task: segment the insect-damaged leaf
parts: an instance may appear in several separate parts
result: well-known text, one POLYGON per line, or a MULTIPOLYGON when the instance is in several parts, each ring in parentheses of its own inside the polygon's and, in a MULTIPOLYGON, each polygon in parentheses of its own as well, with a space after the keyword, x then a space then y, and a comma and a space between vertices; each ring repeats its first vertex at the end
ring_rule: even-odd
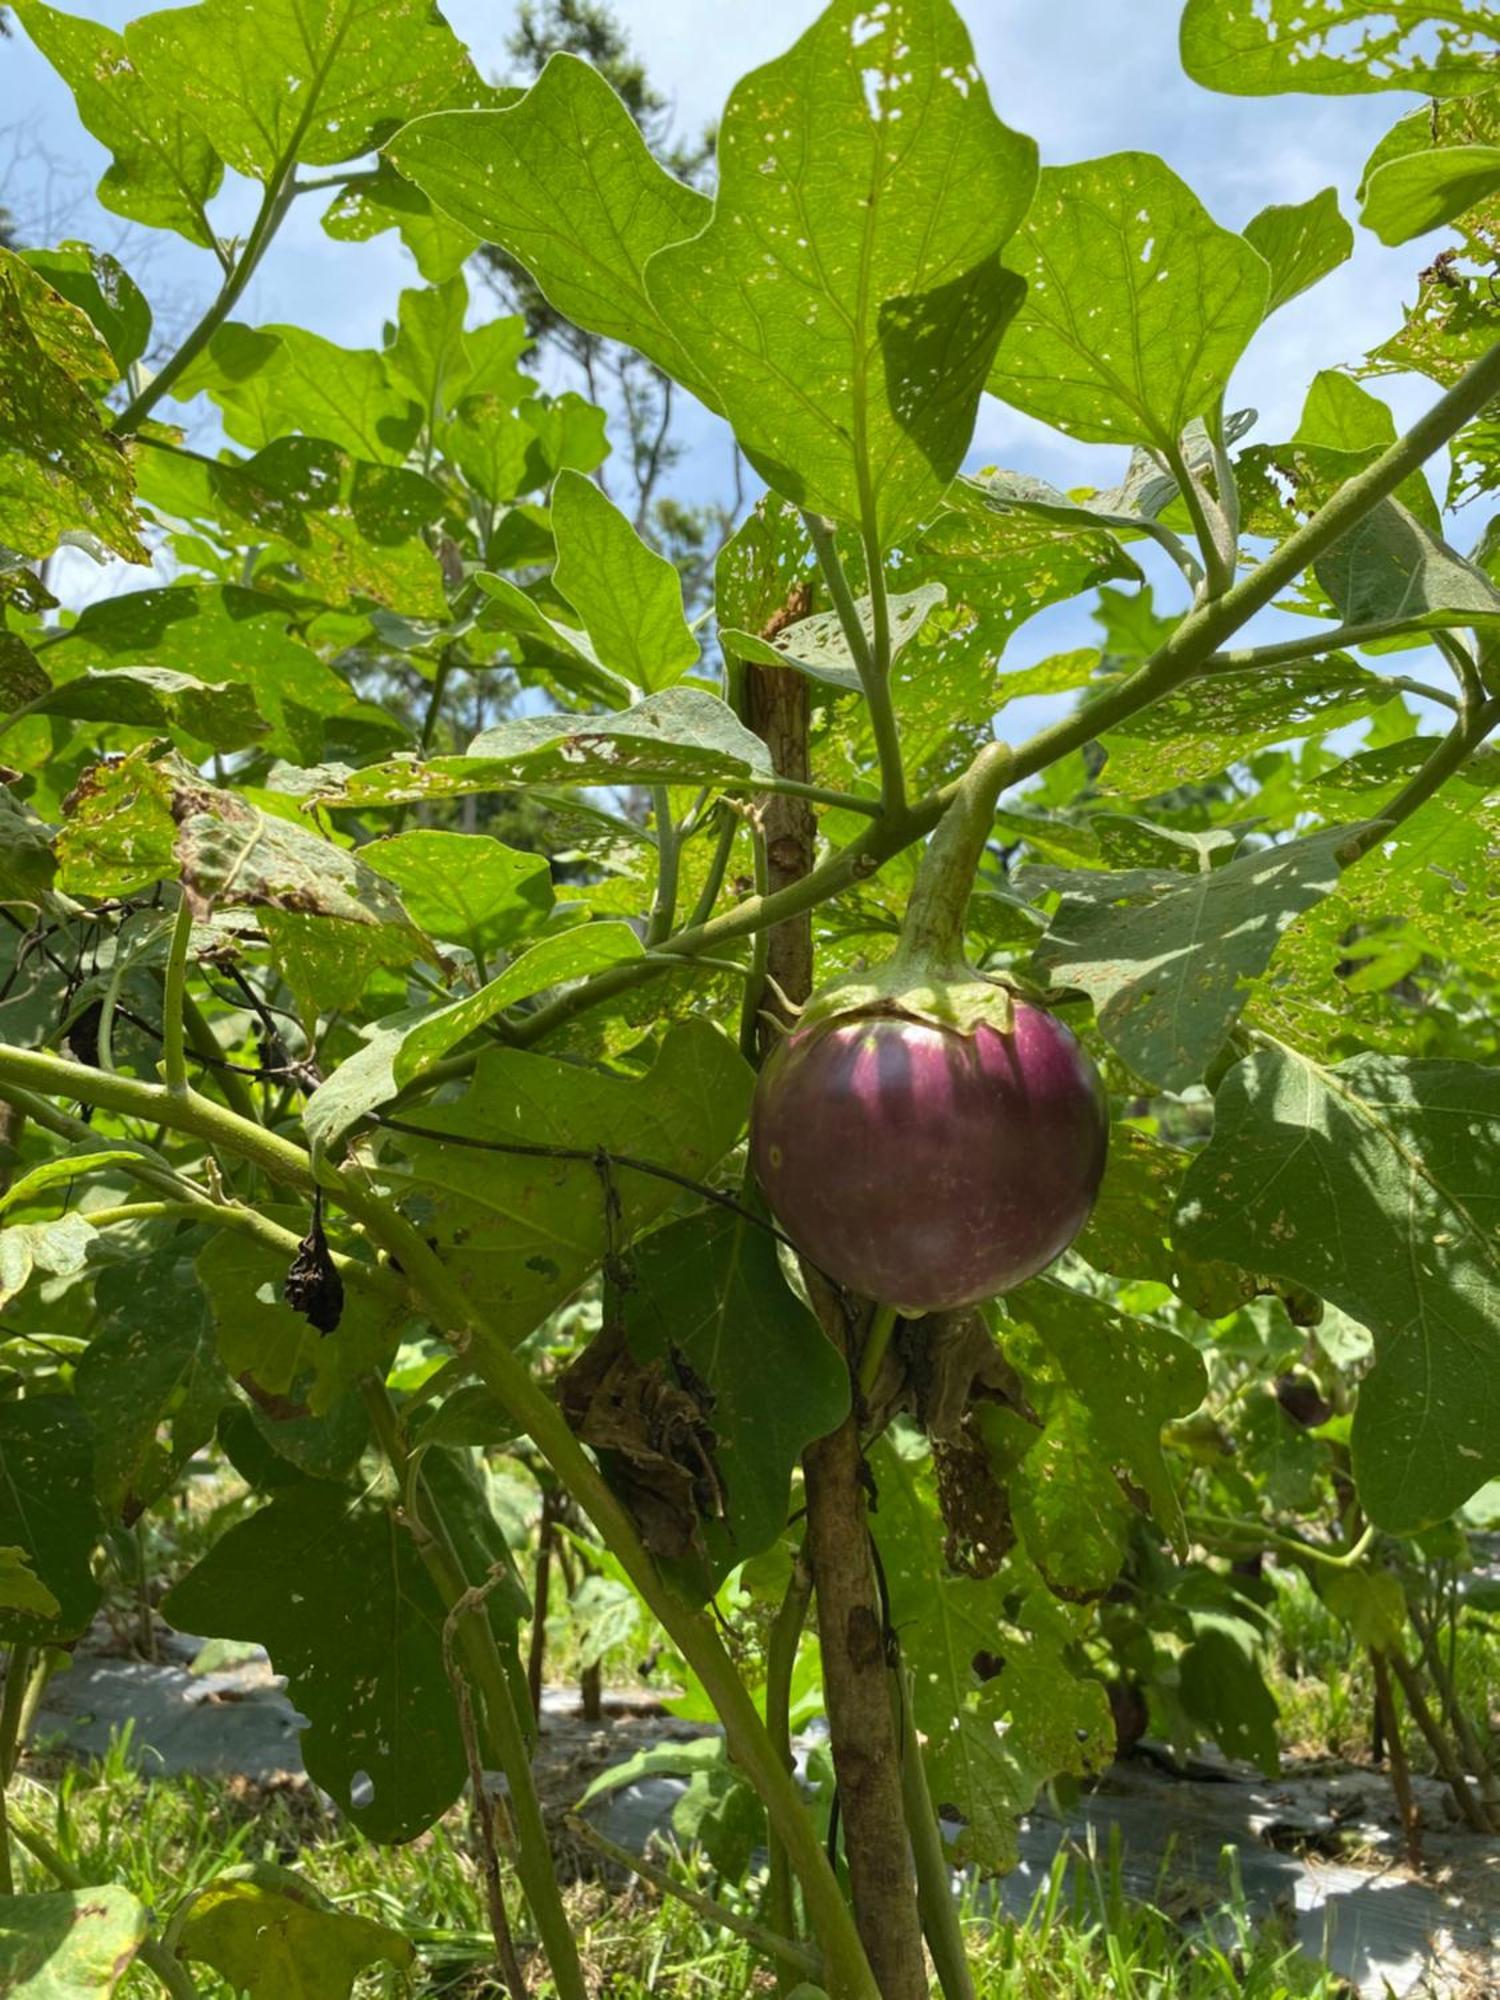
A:
POLYGON ((632 708, 613 714, 576 716, 532 715, 499 724, 476 737, 465 755, 376 765, 349 775, 340 792, 325 801, 334 808, 413 802, 538 784, 701 783, 773 776, 765 743, 742 725, 726 702, 700 690, 675 688, 650 696, 632 708))
POLYGON ((209 141, 185 113, 175 87, 158 92, 129 59, 124 38, 109 26, 44 5, 41 0, 14 0, 15 9, 32 40, 73 90, 81 122, 114 156, 96 190, 102 206, 137 223, 174 230, 202 248, 213 248, 214 234, 204 210, 222 180, 222 163, 209 141))
POLYGON ((440 1642, 445 1611, 409 1532, 390 1508, 332 1485, 308 1482, 285 1487, 272 1502, 224 1534, 163 1601, 164 1614, 182 1630, 261 1643, 289 1682, 290 1698, 310 1720, 301 1740, 308 1773, 368 1837, 381 1842, 408 1841, 434 1822, 459 1793, 465 1774, 464 1754, 440 1642))
POLYGON ((1250 852, 1221 868, 1190 875, 1174 870, 1036 872, 1033 880, 1064 891, 1036 957, 1037 969, 1060 983, 1080 986, 1094 999, 1101 1031, 1136 1073, 1176 1091, 1201 1078, 1248 998, 1250 983, 1266 970, 1281 934, 1297 915, 1337 887, 1337 850, 1349 839, 1349 828, 1332 828, 1285 845, 1250 852))
POLYGON ((112 383, 117 372, 112 355, 85 315, 14 254, 0 246, 0 514, 0 543, 25 555, 48 556, 68 533, 86 532, 131 563, 149 560, 140 540, 130 467, 119 441, 106 429, 88 385, 112 383))
POLYGON ((1016 1554, 989 1579, 951 1575, 944 1557, 944 1527, 936 1503, 930 1459, 901 1452, 886 1437, 869 1454, 879 1499, 871 1524, 887 1579, 891 1622, 900 1636, 931 1793, 937 1806, 954 1808, 964 1821, 955 1856, 992 1872, 1014 1864, 1016 1847, 1015 1820, 1032 1805, 1040 1787, 1062 1772, 1085 1773, 1110 1761, 1112 1732, 1103 1686, 1074 1676, 1065 1659, 1086 1616, 1056 1603, 1026 1560, 1016 1554))
POLYGON ((1180 28, 1183 67, 1196 82, 1225 93, 1251 95, 1291 92, 1338 94, 1400 89, 1437 97, 1482 89, 1492 73, 1492 26, 1482 7, 1473 10, 1472 25, 1460 17, 1466 10, 1428 0, 1379 0, 1375 6, 1349 0, 1187 0, 1180 28))
POLYGON ((368 152, 405 120, 446 102, 471 70, 467 57, 442 15, 426 0, 203 0, 201 4, 150 12, 130 24, 124 37, 128 56, 155 91, 183 109, 229 167, 267 184, 294 161, 330 166, 368 152))
POLYGON ((730 96, 718 137, 719 182, 711 221, 702 234, 657 252, 645 273, 649 296, 714 390, 750 461, 774 489, 810 509, 867 526, 883 540, 936 503, 962 460, 998 335, 1018 302, 1019 288, 995 256, 1024 215, 1035 184, 1036 147, 995 117, 966 30, 948 0, 896 0, 872 9, 859 0, 835 0, 785 55, 742 79, 730 96))
POLYGON ((1447 1516, 1500 1468, 1500 1233, 1500 1071, 1466 1063, 1365 1054, 1328 1068, 1281 1047, 1258 1051, 1232 1068, 1217 1093, 1214 1138, 1185 1181, 1177 1231, 1194 1254, 1224 1257, 1304 1285, 1372 1330, 1377 1366, 1360 1386, 1352 1450, 1361 1500, 1372 1519, 1391 1532, 1408 1532, 1447 1516))
MULTIPOLYGON (((490 1318, 512 1339, 523 1338, 602 1261, 610 1240, 605 1190, 594 1152, 629 1154, 693 1179, 704 1179, 739 1135, 748 1105, 751 1077, 748 1067, 720 1032, 700 1017, 671 1027, 649 1072, 637 1079, 505 1049, 481 1057, 469 1090, 457 1101, 424 1108, 412 1121, 458 1139, 575 1148, 592 1156, 583 1160, 524 1157, 446 1141, 399 1135, 399 1145, 433 1203, 430 1228, 459 1279, 486 1299, 490 1318)), ((608 1174, 620 1208, 614 1227, 617 1249, 681 1198, 682 1188, 622 1164, 608 1174)))
POLYGON ((1190 420, 1206 416, 1224 390, 1234 366, 1263 318, 1271 280, 1267 262, 1241 237, 1220 227, 1172 170, 1152 154, 1124 153, 1069 167, 1043 169, 1035 202, 1005 261, 1026 280, 1026 299, 1003 337, 988 385, 995 394, 1077 438, 1100 443, 1136 442, 1174 453, 1190 420))

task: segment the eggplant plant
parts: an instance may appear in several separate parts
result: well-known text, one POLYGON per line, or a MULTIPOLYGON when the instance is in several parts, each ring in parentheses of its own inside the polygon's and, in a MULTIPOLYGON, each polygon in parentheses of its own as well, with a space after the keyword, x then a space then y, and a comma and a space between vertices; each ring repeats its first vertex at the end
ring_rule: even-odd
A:
MULTIPOLYGON (((1388 244, 1448 229, 1403 326, 1359 366, 1315 378, 1293 438, 1259 437, 1232 378, 1269 316, 1348 258, 1354 234, 1328 189, 1229 228, 1146 152, 1049 167, 997 110, 951 0, 834 0, 726 103, 712 197, 672 178, 596 70, 559 54, 524 93, 487 84, 430 0, 193 1, 112 29, 33 0, 12 9, 110 155, 103 206, 198 247, 216 283, 181 343, 158 344, 146 295, 116 257, 78 243, 0 252, 0 1172, 0 1638, 8 1648, 0 1769, 10 1774, 41 1679, 96 1613, 105 1549, 217 1448, 257 1497, 165 1597, 181 1629, 264 1643, 304 1715, 308 1774, 371 1840, 411 1841, 498 1766, 538 1964, 563 2000, 586 1990, 531 1769, 540 1651, 487 1468, 532 1466, 548 1497, 539 1596, 564 1527, 596 1592, 633 1590, 705 1739, 688 1757, 691 1834, 724 1856, 769 1856, 756 1937, 785 1992, 876 2000, 969 1999, 951 1864, 1001 1871, 1041 1787, 1101 1770, 1120 1735, 1109 1683, 1144 1676, 1166 1726, 1274 1759, 1254 1602, 1227 1567, 1252 1542, 1306 1568, 1374 1662, 1386 1739, 1441 1652, 1422 1560, 1500 1469, 1500 1052, 1495 1048, 1500 541, 1493 518, 1463 555, 1444 538, 1444 510, 1500 489, 1495 22, 1482 9, 1187 0, 1182 60, 1211 89, 1422 92, 1367 165, 1360 221, 1388 244), (713 635, 686 619, 677 572, 609 499, 607 412, 528 377, 525 323, 478 314, 462 273, 481 243, 499 247, 574 326, 627 347, 724 422, 765 490, 718 554, 713 635), (396 231, 419 272, 375 349, 235 317, 288 216, 313 198, 342 242, 396 231), (1302 1528, 1268 1527, 1204 1396, 1252 1353, 1320 1403, 1302 1528), (1100 452, 1097 488, 972 463, 985 394, 1100 452), (1102 643, 1017 665, 1029 616, 1089 596, 1102 643), (809 1702, 828 1716, 832 1776, 809 1798, 790 1747, 809 1702), (1366 380, 1397 369, 1429 378, 1426 410, 1404 433, 1366 380), (216 219, 226 169, 262 191, 243 240, 216 219), (65 582, 91 556, 109 583, 74 611, 65 582), (1007 726, 1010 702, 1061 697, 1032 735, 1007 726)), ((275 1923, 313 1993, 412 1949, 281 1870, 242 1870, 162 1913, 77 1878, 18 1804, 0 1846, 5 1956, 41 1936, 119 1974, 134 1956, 179 1996, 202 1963, 255 1994, 287 1990, 255 1942, 275 1923), (13 1898, 12 1841, 53 1870, 55 1891, 13 1898)), ((1433 1722, 1484 1825, 1500 1806, 1445 1698, 1433 1722)), ((1298 1450, 1260 1414, 1266 1462, 1285 1483, 1298 1450)), ((496 1953, 513 1994, 527 1976, 499 1911, 496 1953)))

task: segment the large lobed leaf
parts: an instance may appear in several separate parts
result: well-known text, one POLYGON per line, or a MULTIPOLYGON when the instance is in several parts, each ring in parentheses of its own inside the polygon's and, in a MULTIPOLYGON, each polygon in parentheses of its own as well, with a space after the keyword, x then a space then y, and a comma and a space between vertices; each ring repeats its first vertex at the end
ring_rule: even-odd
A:
POLYGON ((1217 225, 1190 190, 1160 159, 1145 153, 1126 153, 1042 172, 1035 202, 1005 260, 1026 282, 1026 299, 1003 337, 988 384, 995 394, 1077 438, 1100 443, 1134 442, 1173 452, 1190 421, 1208 416, 1265 313, 1272 278, 1266 260, 1243 238, 1217 225))
POLYGON ((1279 1045, 1258 1051, 1229 1071, 1217 1094, 1214 1138, 1184 1183, 1178 1233, 1195 1254, 1226 1257, 1306 1286, 1369 1327, 1376 1340, 1376 1367, 1361 1386, 1353 1433, 1354 1466, 1362 1501, 1371 1518, 1391 1532, 1409 1532, 1451 1513, 1500 1468, 1500 1073, 1473 1064, 1366 1054, 1328 1068, 1279 1045))
POLYGON ((649 294, 715 392, 751 462, 776 490, 813 510, 865 526, 883 542, 939 500, 970 441, 978 400, 1001 329, 1018 304, 1019 288, 995 256, 1025 214, 1035 183, 1035 146, 995 117, 963 24, 947 0, 897 0, 876 9, 855 0, 835 0, 785 55, 740 80, 728 100, 718 138, 719 183, 712 218, 701 235, 658 251, 646 271, 649 294))
POLYGON ((1338 850, 1349 838, 1348 828, 1332 828, 1285 845, 1250 852, 1222 867, 1188 875, 1174 869, 1080 870, 1037 877, 1065 892, 1036 955, 1037 968, 1057 981, 1082 987, 1094 999, 1101 1031, 1137 1074, 1176 1091, 1201 1078, 1246 1002, 1251 982, 1265 971, 1282 933, 1294 919, 1336 888, 1339 876, 1338 850))
POLYGON ((699 1016, 669 1028, 652 1068, 639 1079, 587 1069, 539 1055, 503 1050, 482 1056, 465 1096, 409 1116, 436 1134, 478 1141, 479 1146, 401 1135, 401 1142, 430 1207, 426 1225, 463 1283, 484 1299, 491 1317, 512 1340, 523 1338, 601 1262, 613 1239, 617 1249, 681 1198, 681 1187, 625 1166, 610 1172, 616 1215, 595 1161, 526 1157, 485 1148, 485 1142, 625 1154, 703 1180, 739 1136, 748 1107, 752 1074, 718 1029, 699 1016))

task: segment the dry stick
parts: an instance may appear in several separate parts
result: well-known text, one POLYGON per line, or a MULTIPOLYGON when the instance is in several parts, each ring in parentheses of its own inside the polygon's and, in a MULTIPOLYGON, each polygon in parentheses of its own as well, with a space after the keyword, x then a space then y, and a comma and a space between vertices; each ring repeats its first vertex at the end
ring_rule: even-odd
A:
POLYGON ((1431 1711, 1417 1670, 1398 1645, 1389 1651, 1389 1665, 1402 1687, 1410 1713, 1428 1744, 1463 1817, 1472 1830, 1482 1834, 1490 1832, 1487 1813, 1475 1797, 1448 1735, 1431 1711))
POLYGON ((707 1921, 747 1939, 767 1955, 791 1968, 801 1980, 819 1980, 824 1969, 821 1957, 814 1949, 782 1936, 674 1879, 668 1872, 611 1841, 579 1813, 570 1813, 565 1821, 571 1833, 622 1868, 641 1877, 695 1911, 707 1921))
POLYGON ((1420 1814, 1411 1787, 1410 1772, 1393 1697, 1386 1657, 1381 1650, 1372 1648, 1369 1654, 1374 1675, 1376 1711, 1388 1751, 1391 1778, 1401 1816, 1407 1860, 1414 1869, 1422 1866, 1420 1814))
MULTIPOLYGON (((826 1703, 856 1920, 884 2000, 918 2000, 927 1993, 920 1920, 903 1814, 899 1750, 887 1689, 883 1614, 869 1557, 857 1409, 836 1432, 804 1453, 808 1515, 807 1540, 818 1604, 826 1703)), ((793 778, 806 777, 809 762, 807 682, 794 669, 753 666, 742 683, 745 718, 766 741, 775 769, 793 778)), ((811 874, 816 828, 810 811, 799 800, 767 798, 761 805, 765 842, 766 894, 791 887, 811 874)), ((814 983, 810 909, 774 926, 767 935, 765 969, 791 1003, 806 1001, 814 983)), ((830 540, 820 551, 829 582, 836 586, 843 576, 830 540)), ((771 1021, 758 1023, 762 1055, 778 1033, 771 1021)), ((843 1314, 822 1286, 818 1293, 840 1323, 843 1314)), ((859 628, 851 601, 839 610, 859 628)))
POLYGON ((455 1631, 470 1612, 482 1614, 488 1592, 497 1578, 490 1583, 464 1593, 449 1609, 442 1630, 442 1657, 456 1707, 472 1795, 473 1810, 480 1837, 487 1910, 499 1967, 512 2000, 529 2000, 528 1987, 516 1951, 504 1903, 497 1847, 494 1836, 494 1814, 500 1807, 491 1799, 486 1785, 469 1687, 455 1654, 455 1631))

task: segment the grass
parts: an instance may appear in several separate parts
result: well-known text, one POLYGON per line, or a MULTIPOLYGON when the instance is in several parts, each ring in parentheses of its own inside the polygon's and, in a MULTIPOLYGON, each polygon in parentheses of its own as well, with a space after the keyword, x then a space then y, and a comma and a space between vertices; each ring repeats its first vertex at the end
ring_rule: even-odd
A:
MULTIPOLYGON (((163 1918, 183 1895, 232 1865, 261 1859, 294 1866, 337 1904, 402 1930, 417 1946, 421 1967, 410 1990, 392 1973, 367 1973, 355 1990, 360 2000, 411 1992, 422 1999, 476 2000, 498 1993, 465 1814, 459 1810, 405 1849, 379 1849, 320 1806, 311 1787, 270 1790, 232 1781, 146 1777, 131 1763, 127 1737, 97 1762, 20 1782, 15 1803, 87 1879, 125 1883, 163 1918)), ((1173 1916, 1174 1888, 1165 1871, 1153 1901, 1126 1895, 1118 1850, 1060 1855, 1021 1922, 996 1917, 983 1889, 970 1894, 963 1913, 980 2000, 1333 2000, 1341 1984, 1291 1950, 1273 1924, 1256 1926, 1229 1872, 1218 1908, 1195 1907, 1190 1927, 1173 1916)), ((567 1889, 568 1910, 593 1987, 613 2000, 747 2000, 773 1988, 750 1949, 703 1924, 691 1911, 636 1882, 621 1889, 581 1879, 567 1889)), ((119 1989, 123 2000, 143 2000, 161 1991, 146 1969, 136 1966, 119 1989)), ((18 1856, 19 1890, 54 1886, 29 1855, 18 1856)), ((519 1940, 530 1935, 514 1879, 507 1879, 507 1903, 519 1940)), ((233 2000, 228 1988, 205 1972, 199 1984, 205 2000, 233 2000)), ((533 1965, 535 2000, 547 2000, 551 1982, 533 1965)), ((743 1896, 752 1907, 762 1886, 753 1879, 743 1896)))

